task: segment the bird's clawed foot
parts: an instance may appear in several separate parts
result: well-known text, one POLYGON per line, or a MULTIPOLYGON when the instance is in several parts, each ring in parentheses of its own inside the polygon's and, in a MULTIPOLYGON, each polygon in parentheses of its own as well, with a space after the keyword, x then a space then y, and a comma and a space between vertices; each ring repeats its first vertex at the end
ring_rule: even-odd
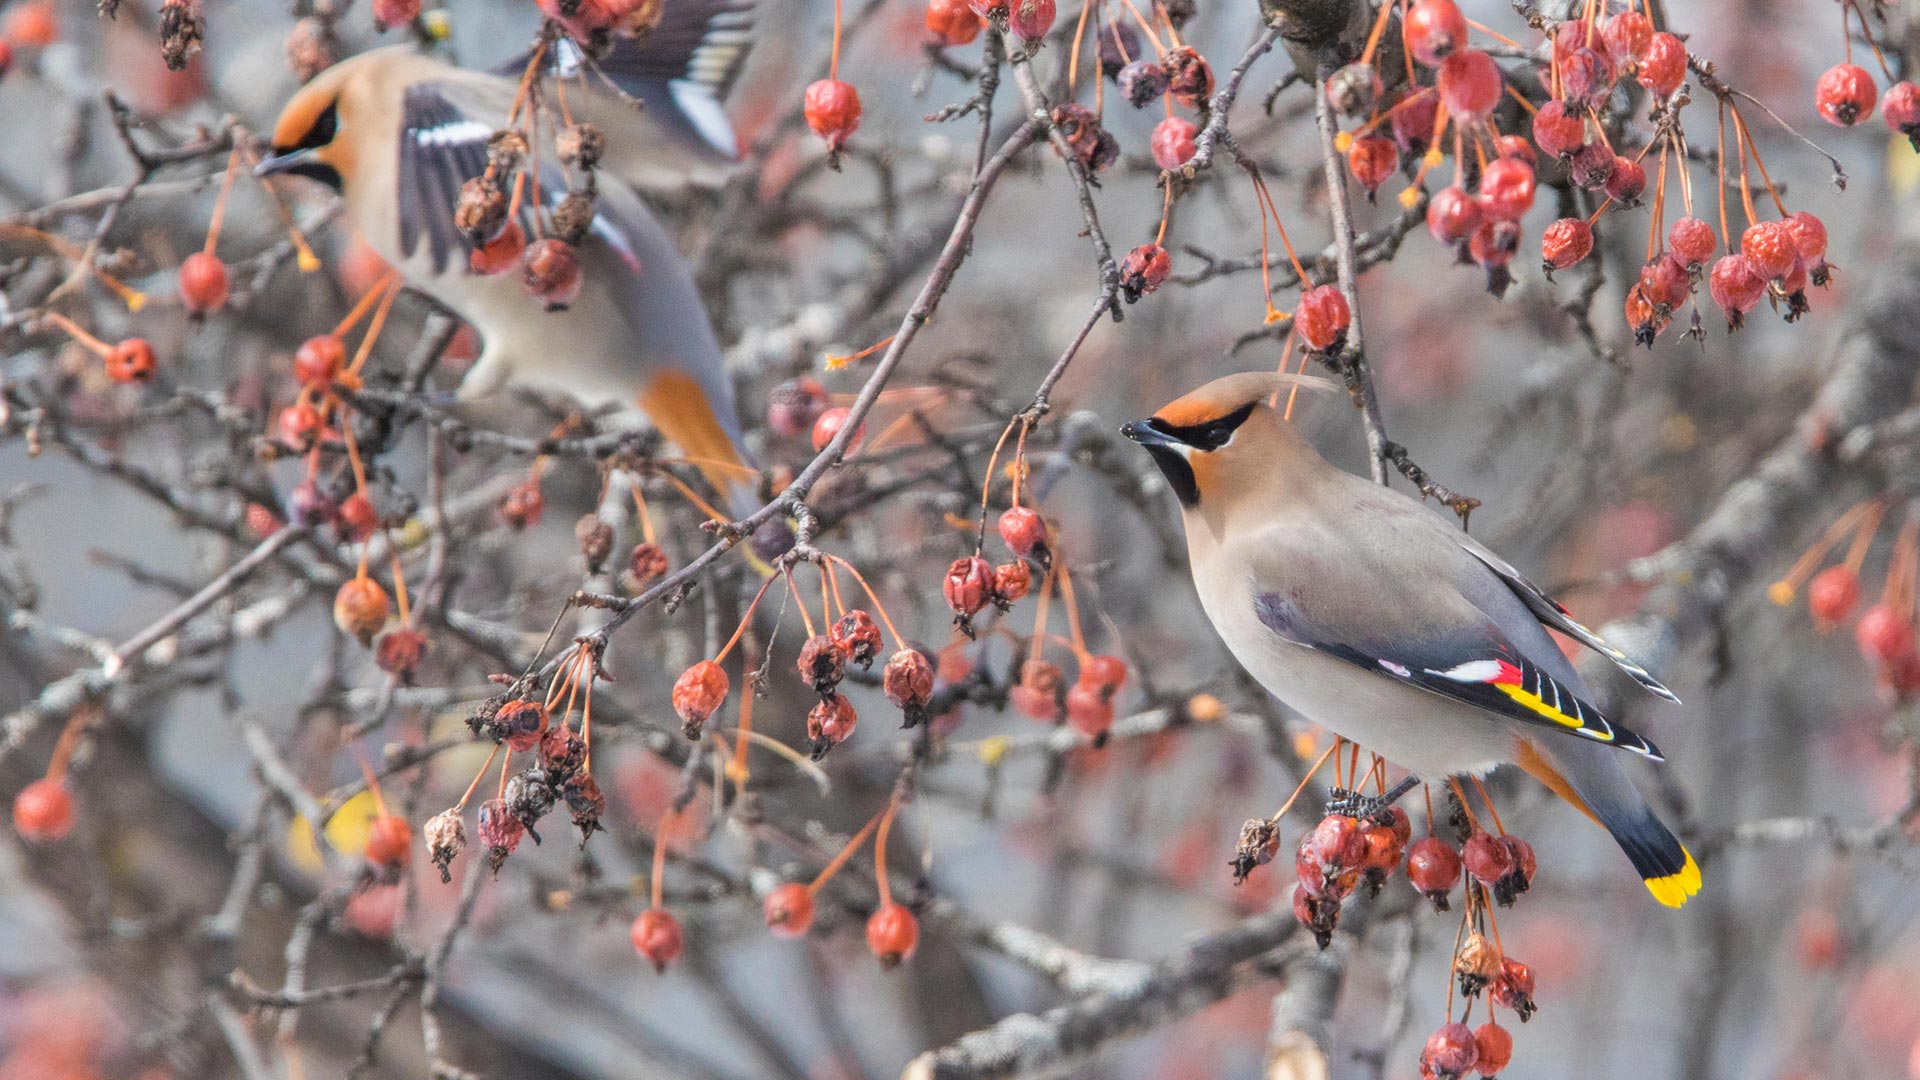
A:
POLYGON ((1371 819, 1383 824, 1391 824, 1391 819, 1387 812, 1393 805, 1421 782, 1417 776, 1409 775, 1383 794, 1375 796, 1369 796, 1357 791, 1341 788, 1331 789, 1329 793, 1331 797, 1325 807, 1325 814, 1348 816, 1358 819, 1371 819))

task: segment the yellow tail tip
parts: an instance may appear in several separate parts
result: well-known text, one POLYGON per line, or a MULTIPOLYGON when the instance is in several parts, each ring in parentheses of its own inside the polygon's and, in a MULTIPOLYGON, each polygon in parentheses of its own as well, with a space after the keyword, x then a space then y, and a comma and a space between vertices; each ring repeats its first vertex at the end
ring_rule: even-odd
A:
POLYGON ((1672 908, 1682 907, 1690 897, 1698 893, 1702 884, 1702 875, 1692 855, 1683 848, 1685 861, 1681 870, 1673 874, 1657 878, 1644 879, 1648 889, 1655 899, 1665 906, 1672 908))

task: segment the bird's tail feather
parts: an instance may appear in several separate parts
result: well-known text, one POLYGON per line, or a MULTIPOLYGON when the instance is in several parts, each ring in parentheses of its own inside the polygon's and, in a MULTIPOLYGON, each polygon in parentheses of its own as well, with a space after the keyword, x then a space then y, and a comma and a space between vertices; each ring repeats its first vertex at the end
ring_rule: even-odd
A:
POLYGON ((756 472, 746 459, 697 382, 679 373, 667 373, 653 379, 637 403, 657 428, 694 466, 721 497, 721 505, 737 515, 752 511, 756 472))
POLYGON ((1622 849, 1654 898, 1667 907, 1679 908, 1702 887, 1702 877, 1697 863, 1681 842, 1648 807, 1609 748, 1578 743, 1544 752, 1530 740, 1521 740, 1517 763, 1564 799, 1605 828, 1622 849))

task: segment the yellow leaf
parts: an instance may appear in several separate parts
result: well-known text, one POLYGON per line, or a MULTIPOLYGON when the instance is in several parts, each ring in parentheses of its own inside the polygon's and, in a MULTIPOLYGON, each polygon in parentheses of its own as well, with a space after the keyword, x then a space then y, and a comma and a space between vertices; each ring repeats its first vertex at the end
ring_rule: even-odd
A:
MULTIPOLYGON (((363 854, 369 839, 371 821, 378 815, 378 804, 370 791, 363 791, 347 801, 329 818, 323 830, 328 843, 336 850, 346 855, 356 857, 363 854)), ((297 865, 311 872, 318 872, 325 865, 311 823, 303 816, 296 816, 289 826, 286 842, 287 854, 297 865)))
POLYGON ((1889 188, 1896 199, 1903 199, 1910 195, 1920 183, 1920 153, 1915 150, 1910 140, 1902 134, 1895 133, 1889 138, 1888 175, 1889 188))
POLYGON ((1010 741, 1006 736, 993 736, 981 741, 977 751, 979 758, 984 764, 991 765, 999 761, 1009 749, 1010 741))

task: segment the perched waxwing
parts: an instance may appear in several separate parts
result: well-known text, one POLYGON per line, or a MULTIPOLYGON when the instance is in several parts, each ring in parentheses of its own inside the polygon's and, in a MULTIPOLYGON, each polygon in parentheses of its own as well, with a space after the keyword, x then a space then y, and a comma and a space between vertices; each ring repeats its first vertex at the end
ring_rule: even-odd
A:
MULTIPOLYGON (((479 331, 483 351, 458 389, 461 400, 480 398, 511 384, 562 394, 590 409, 639 410, 691 460, 737 511, 748 506, 751 476, 724 358, 687 266, 652 213, 612 169, 594 172, 592 215, 572 249, 579 284, 560 300, 530 291, 520 262, 490 266, 474 261, 476 234, 455 224, 463 186, 488 171, 490 142, 507 123, 518 88, 516 77, 457 68, 402 45, 363 53, 320 72, 281 111, 260 175, 301 175, 330 186, 344 198, 346 219, 409 284, 450 308, 479 331)), ((664 160, 709 159, 732 150, 733 135, 719 101, 744 52, 744 18, 751 5, 740 0, 680 0, 646 38, 617 41, 599 63, 649 106, 656 156, 664 160)), ((529 249, 553 230, 554 212, 568 195, 567 175, 549 144, 520 150, 516 177, 496 176, 504 192, 520 191, 516 214, 496 222, 494 236, 518 227, 529 249)), ((578 48, 563 38, 553 45, 552 71, 566 77, 581 60, 578 48)), ((543 110, 534 130, 552 134, 564 125, 559 117, 543 110)), ((638 127, 620 137, 642 138, 638 127)))
POLYGON ((1414 499, 1329 465, 1268 402, 1295 387, 1332 388, 1324 379, 1245 372, 1218 379, 1121 430, 1150 453, 1182 506, 1194 582, 1204 610, 1238 661, 1269 691, 1303 716, 1432 782, 1515 763, 1610 832, 1658 901, 1677 908, 1700 888, 1700 871, 1690 854, 1645 803, 1622 767, 1622 753, 1663 761, 1654 745, 1602 716, 1587 685, 1546 632, 1552 628, 1599 652, 1654 695, 1677 701, 1653 676, 1595 635, 1505 561, 1414 499))

